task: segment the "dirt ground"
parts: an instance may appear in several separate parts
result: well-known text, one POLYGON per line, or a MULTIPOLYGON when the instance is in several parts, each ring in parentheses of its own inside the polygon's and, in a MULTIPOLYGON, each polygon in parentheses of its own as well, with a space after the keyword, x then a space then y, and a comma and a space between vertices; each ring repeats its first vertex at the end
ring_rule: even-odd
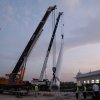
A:
MULTIPOLYGON (((0 100, 20 100, 18 99, 25 100, 76 100, 75 95, 74 93, 63 93, 65 94, 61 93, 51 93, 53 94, 41 93, 43 94, 39 94, 39 95, 35 97, 35 95, 33 94, 26 96, 24 96, 18 97, 14 95, 0 94, 0 100)), ((81 96, 79 100, 84 100, 82 96, 81 96)), ((87 98, 87 100, 93 100, 91 98, 87 98)))

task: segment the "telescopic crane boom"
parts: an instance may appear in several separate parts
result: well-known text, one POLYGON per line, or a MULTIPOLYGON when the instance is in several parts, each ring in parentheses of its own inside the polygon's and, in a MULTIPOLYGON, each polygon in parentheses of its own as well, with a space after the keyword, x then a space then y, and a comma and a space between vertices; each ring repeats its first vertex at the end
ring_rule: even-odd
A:
POLYGON ((55 26, 53 32, 50 42, 48 48, 45 59, 43 65, 43 66, 39 79, 39 81, 42 81, 43 79, 44 73, 46 69, 47 65, 47 63, 50 52, 53 42, 55 35, 58 25, 60 18, 60 17, 62 14, 62 12, 59 12, 58 17, 57 17, 55 26))
POLYGON ((56 9, 56 5, 52 7, 50 7, 48 8, 45 14, 39 24, 35 31, 30 39, 23 52, 20 57, 13 70, 10 76, 9 77, 9 84, 13 84, 14 83, 18 73, 20 69, 23 64, 23 62, 24 64, 27 59, 32 49, 36 43, 41 33, 43 27, 47 20, 47 19, 52 11, 55 9, 56 9))

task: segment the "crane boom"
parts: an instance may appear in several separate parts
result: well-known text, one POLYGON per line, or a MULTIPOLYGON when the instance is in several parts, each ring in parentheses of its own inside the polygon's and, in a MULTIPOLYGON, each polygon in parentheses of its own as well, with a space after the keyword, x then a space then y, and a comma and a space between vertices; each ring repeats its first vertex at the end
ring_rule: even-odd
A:
POLYGON ((48 48, 45 59, 43 65, 41 73, 39 79, 41 82, 43 79, 44 73, 46 69, 47 65, 47 63, 50 52, 53 42, 55 35, 58 25, 60 17, 62 14, 62 12, 59 12, 58 17, 57 17, 55 26, 53 32, 50 42, 48 48))
POLYGON ((24 61, 25 58, 26 60, 29 55, 31 51, 31 50, 36 43, 40 35, 42 29, 47 20, 47 19, 52 11, 55 9, 56 9, 56 5, 52 7, 50 7, 48 8, 45 14, 39 24, 35 31, 30 39, 23 52, 20 57, 13 70, 11 74, 12 74, 9 78, 9 83, 11 83, 11 84, 15 81, 16 77, 17 73, 18 75, 19 70, 22 65, 24 61))

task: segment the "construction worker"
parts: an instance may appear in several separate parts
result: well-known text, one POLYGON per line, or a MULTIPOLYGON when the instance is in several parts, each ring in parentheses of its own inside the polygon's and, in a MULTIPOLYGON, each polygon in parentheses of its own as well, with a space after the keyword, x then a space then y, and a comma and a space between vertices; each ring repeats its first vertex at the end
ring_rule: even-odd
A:
POLYGON ((94 96, 95 100, 99 100, 99 88, 98 84, 95 83, 93 86, 93 88, 94 96))
POLYGON ((83 87, 83 96, 85 100, 87 96, 87 89, 85 85, 84 83, 82 87, 83 87))
POLYGON ((33 84, 32 89, 34 95, 34 97, 36 93, 35 92, 35 84, 34 86, 33 84))
POLYGON ((35 85, 35 97, 37 97, 39 90, 38 85, 35 85))
POLYGON ((79 97, 79 86, 77 84, 76 89, 76 99, 80 98, 79 97))

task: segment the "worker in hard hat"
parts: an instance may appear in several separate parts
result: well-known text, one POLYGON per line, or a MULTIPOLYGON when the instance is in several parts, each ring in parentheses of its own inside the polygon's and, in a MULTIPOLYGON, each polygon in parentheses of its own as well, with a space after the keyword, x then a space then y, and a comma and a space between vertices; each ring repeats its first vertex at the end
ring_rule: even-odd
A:
POLYGON ((79 86, 77 84, 76 89, 76 99, 80 98, 79 97, 79 86))
POLYGON ((35 87, 35 97, 37 97, 39 90, 38 84, 36 84, 35 87))
POLYGON ((87 96, 87 89, 85 84, 82 85, 83 90, 82 88, 83 92, 83 96, 85 100, 87 96))
POLYGON ((95 100, 100 100, 99 97, 99 88, 98 84, 94 83, 93 86, 93 91, 95 100))

